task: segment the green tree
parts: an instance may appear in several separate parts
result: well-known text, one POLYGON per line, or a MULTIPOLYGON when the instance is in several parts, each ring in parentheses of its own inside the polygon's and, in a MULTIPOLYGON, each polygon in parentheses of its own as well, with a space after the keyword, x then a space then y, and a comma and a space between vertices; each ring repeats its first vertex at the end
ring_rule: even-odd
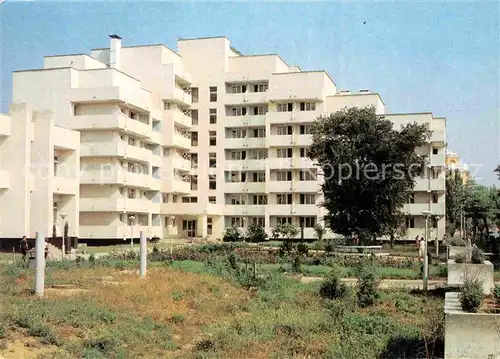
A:
POLYGON ((414 177, 424 175, 426 156, 415 151, 417 147, 425 145, 431 133, 426 125, 413 123, 404 126, 399 130, 394 130, 392 122, 376 114, 374 107, 345 109, 317 119, 312 128, 313 140, 309 157, 320 165, 325 179, 322 189, 324 196, 324 206, 328 212, 325 219, 333 232, 350 237, 357 237, 363 243, 395 231, 393 227, 400 223, 404 205, 409 199, 410 191, 415 183, 414 177))
POLYGON ((246 241, 252 243, 256 243, 263 242, 267 240, 268 236, 263 227, 258 225, 259 224, 253 224, 248 227, 246 237, 246 241))
POLYGON ((274 239, 283 238, 289 241, 297 236, 299 233, 298 228, 293 225, 288 223, 284 223, 276 226, 272 229, 272 235, 274 239))
POLYGON ((494 171, 495 173, 496 171, 499 181, 500 179, 500 165, 497 165, 497 166, 494 171))
POLYGON ((464 208, 465 190, 466 189, 461 175, 459 170, 448 170, 446 173, 446 212, 447 232, 452 238, 460 225, 460 220, 461 214, 464 208))
POLYGON ((474 237, 482 233, 488 235, 491 225, 494 224, 497 219, 497 204, 496 200, 497 194, 495 187, 489 187, 473 184, 467 187, 464 206, 467 218, 470 219, 472 227, 472 233, 474 237))

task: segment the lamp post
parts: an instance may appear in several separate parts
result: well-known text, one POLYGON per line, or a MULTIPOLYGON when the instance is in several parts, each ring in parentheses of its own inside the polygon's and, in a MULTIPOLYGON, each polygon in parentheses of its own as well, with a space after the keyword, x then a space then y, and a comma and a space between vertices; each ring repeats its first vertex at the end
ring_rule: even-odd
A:
POLYGON ((423 277, 423 290, 426 291, 428 290, 428 236, 429 232, 428 221, 431 214, 431 211, 427 210, 425 210, 421 212, 425 217, 425 237, 424 256, 423 277))
POLYGON ((62 221, 62 227, 61 225, 62 233, 62 260, 64 260, 65 256, 65 238, 64 231, 65 219, 67 216, 67 214, 65 213, 60 213, 60 217, 62 221))
POLYGON ((133 228, 135 217, 134 215, 130 215, 129 217, 131 229, 131 239, 130 243, 131 251, 133 251, 133 228))

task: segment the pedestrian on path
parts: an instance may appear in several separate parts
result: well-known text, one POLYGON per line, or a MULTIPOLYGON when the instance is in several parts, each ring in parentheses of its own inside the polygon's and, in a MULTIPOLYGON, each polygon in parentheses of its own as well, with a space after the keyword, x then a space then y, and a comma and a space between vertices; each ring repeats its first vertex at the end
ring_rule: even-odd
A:
POLYGON ((29 247, 26 236, 24 235, 21 240, 20 244, 20 248, 22 256, 22 260, 25 261, 29 250, 29 247))

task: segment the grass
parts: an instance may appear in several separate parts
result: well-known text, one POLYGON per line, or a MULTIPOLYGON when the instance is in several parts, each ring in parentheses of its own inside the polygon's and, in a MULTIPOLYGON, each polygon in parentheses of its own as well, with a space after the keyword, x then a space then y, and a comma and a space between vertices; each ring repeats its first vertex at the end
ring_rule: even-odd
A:
MULTIPOLYGON (((332 301, 321 299, 317 294, 320 282, 305 284, 282 275, 276 266, 262 265, 260 269, 267 279, 254 283, 249 290, 238 284, 228 268, 218 262, 212 267, 193 261, 185 261, 150 268, 146 279, 139 279, 137 274, 116 266, 104 267, 48 267, 47 279, 52 283, 73 283, 80 290, 72 293, 68 290, 48 288, 43 299, 34 298, 30 292, 34 271, 4 265, 0 267, 0 307, 5 308, 0 315, 0 336, 7 348, 0 347, 0 355, 10 358, 30 357, 51 358, 248 358, 379 358, 422 357, 423 344, 437 342, 436 351, 441 349, 439 342, 432 339, 439 322, 430 320, 442 316, 442 298, 433 298, 402 291, 384 291, 375 306, 364 309, 355 307, 354 293, 350 292, 346 300, 332 301)), ((326 273, 329 267, 309 266, 313 274, 326 273)))

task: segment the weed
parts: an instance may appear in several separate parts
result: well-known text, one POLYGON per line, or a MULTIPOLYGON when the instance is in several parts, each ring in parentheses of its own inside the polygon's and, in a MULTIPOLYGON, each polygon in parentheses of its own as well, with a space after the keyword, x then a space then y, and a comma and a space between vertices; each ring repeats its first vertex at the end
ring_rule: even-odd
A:
POLYGON ((465 263, 466 259, 465 254, 461 253, 457 253, 455 256, 455 263, 465 263))
POLYGON ((334 267, 332 271, 328 274, 325 280, 323 281, 319 290, 319 295, 324 298, 331 299, 335 299, 344 298, 347 294, 347 288, 346 284, 341 281, 340 272, 338 268, 334 267))
POLYGON ((170 322, 177 324, 184 322, 185 318, 182 314, 176 313, 175 314, 174 313, 170 319, 170 322))
POLYGON ((215 350, 215 343, 213 340, 209 339, 205 339, 196 343, 196 349, 199 351, 206 351, 215 350))
POLYGON ((301 259, 299 255, 297 255, 293 258, 292 265, 292 272, 296 273, 300 273, 302 272, 301 263, 301 259))
POLYGON ((437 270, 436 272, 437 276, 441 277, 445 277, 445 279, 448 275, 448 269, 447 265, 441 265, 441 264, 437 266, 437 270))
POLYGON ((357 285, 357 301, 359 306, 363 308, 370 306, 374 304, 378 297, 377 286, 378 288, 378 281, 376 275, 376 270, 375 266, 371 263, 366 263, 366 262, 361 265, 357 276, 358 280, 357 285))
POLYGON ((484 262, 485 258, 484 252, 480 249, 476 247, 475 246, 472 250, 471 257, 471 262, 474 264, 481 264, 484 262))
POLYGON ((172 294, 172 299, 175 301, 180 301, 182 300, 184 296, 182 292, 176 291, 175 290, 172 294))
POLYGON ((466 279, 460 293, 460 302, 463 310, 469 312, 477 312, 483 300, 483 290, 481 281, 477 279, 466 279))
MULTIPOLYGON (((493 295, 498 306, 499 304, 500 306, 500 285, 495 285, 493 292, 493 295)), ((1 334, 0 336, 1 338, 1 334)))

